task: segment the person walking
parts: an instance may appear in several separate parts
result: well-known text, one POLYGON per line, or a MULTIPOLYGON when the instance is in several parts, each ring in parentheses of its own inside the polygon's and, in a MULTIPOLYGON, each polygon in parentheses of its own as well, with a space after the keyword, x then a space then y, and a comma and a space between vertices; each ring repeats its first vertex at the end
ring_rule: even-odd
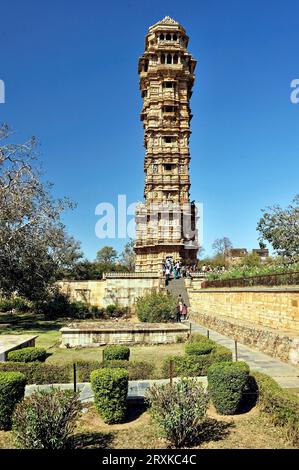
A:
POLYGON ((176 320, 177 322, 181 322, 181 312, 180 305, 178 302, 176 309, 176 320))
POLYGON ((167 265, 165 272, 165 286, 166 288, 169 284, 170 274, 170 269, 167 265))
POLYGON ((188 310, 188 308, 186 304, 184 302, 182 309, 182 316, 184 321, 187 320, 188 310))

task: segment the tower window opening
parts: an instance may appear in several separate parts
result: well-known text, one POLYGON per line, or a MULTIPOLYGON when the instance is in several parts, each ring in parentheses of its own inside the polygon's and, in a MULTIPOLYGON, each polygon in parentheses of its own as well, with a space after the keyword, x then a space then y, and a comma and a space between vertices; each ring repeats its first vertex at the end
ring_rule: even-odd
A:
POLYGON ((171 113, 174 112, 174 107, 172 106, 164 106, 163 111, 163 112, 167 113, 171 113))
POLYGON ((164 164, 164 167, 165 171, 171 171, 173 169, 173 165, 169 164, 164 164))
POLYGON ((174 82, 170 81, 165 81, 167 82, 163 82, 163 88, 174 88, 175 85, 174 82))
POLYGON ((147 60, 144 64, 144 72, 147 72, 148 70, 148 64, 147 60))
POLYGON ((177 36, 175 33, 173 36, 173 40, 176 41, 177 41, 177 36))
POLYGON ((165 64, 165 54, 162 54, 161 57, 161 64, 165 64))
POLYGON ((147 90, 142 90, 142 96, 143 98, 147 97, 147 90))
POLYGON ((167 143, 172 143, 173 139, 171 136, 165 136, 164 138, 164 142, 167 143))
POLYGON ((178 64, 178 55, 176 54, 174 54, 173 59, 173 64, 178 64))
POLYGON ((167 34, 166 35, 166 40, 169 41, 171 40, 171 34, 169 33, 167 34))
POLYGON ((172 64, 172 58, 171 54, 167 54, 167 64, 172 64))
POLYGON ((162 32, 160 35, 160 40, 164 40, 164 35, 162 32))

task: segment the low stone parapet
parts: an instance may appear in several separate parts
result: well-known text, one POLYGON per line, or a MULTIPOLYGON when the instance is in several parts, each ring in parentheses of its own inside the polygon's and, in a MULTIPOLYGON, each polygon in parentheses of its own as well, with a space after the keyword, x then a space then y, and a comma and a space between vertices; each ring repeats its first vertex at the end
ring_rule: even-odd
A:
POLYGON ((128 345, 139 344, 160 344, 175 343, 178 336, 182 336, 186 339, 189 333, 189 326, 179 323, 118 323, 92 322, 77 323, 76 322, 65 327, 61 328, 62 342, 62 347, 96 347, 108 344, 124 344, 128 345))

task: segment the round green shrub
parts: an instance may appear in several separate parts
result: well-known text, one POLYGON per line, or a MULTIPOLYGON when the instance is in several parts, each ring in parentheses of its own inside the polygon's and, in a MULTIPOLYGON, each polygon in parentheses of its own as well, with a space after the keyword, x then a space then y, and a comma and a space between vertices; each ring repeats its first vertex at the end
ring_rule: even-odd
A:
POLYGON ((70 390, 53 389, 47 390, 35 391, 31 396, 27 397, 20 403, 16 407, 13 416, 13 431, 16 436, 18 445, 22 448, 27 449, 65 449, 72 446, 72 442, 71 438, 81 409, 81 404, 79 400, 79 395, 70 390))
POLYGON ((185 353, 190 356, 196 356, 205 355, 211 353, 214 348, 215 348, 215 344, 212 342, 210 342, 206 341, 208 342, 196 343, 197 342, 186 344, 185 349, 185 353))
POLYGON ((90 376, 92 388, 94 395, 95 406, 104 421, 109 424, 118 423, 124 420, 127 408, 128 380, 128 371, 123 368, 104 368, 91 372, 90 376))
POLYGON ((218 413, 225 415, 230 415, 238 413, 244 390, 247 384, 249 375, 249 366, 244 362, 222 362, 220 363, 216 363, 210 366, 208 370, 208 388, 211 399, 218 413))
POLYGON ((177 301, 176 297, 170 293, 161 291, 162 292, 152 292, 144 296, 137 299, 136 304, 136 312, 138 319, 142 322, 169 322, 174 321, 176 313, 176 309, 177 301))
POLYGON ((130 355, 130 351, 129 347, 120 345, 112 345, 104 348, 104 359, 105 361, 112 360, 129 360, 130 355))
POLYGON ((21 373, 17 372, 0 372, 0 430, 6 430, 10 429, 11 425, 11 421, 13 412, 16 405, 24 396, 26 380, 25 375, 21 373))
POLYGON ((14 350, 9 352, 7 357, 7 361, 12 362, 22 362, 26 363, 38 361, 40 362, 44 362, 45 361, 47 357, 47 353, 45 349, 44 348, 28 347, 27 348, 17 349, 19 350, 14 350))

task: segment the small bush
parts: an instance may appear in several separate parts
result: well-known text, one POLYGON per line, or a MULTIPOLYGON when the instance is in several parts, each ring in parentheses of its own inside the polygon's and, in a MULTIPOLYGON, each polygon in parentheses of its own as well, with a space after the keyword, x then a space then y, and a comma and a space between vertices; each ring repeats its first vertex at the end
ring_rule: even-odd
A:
POLYGON ((13 417, 13 428, 19 447, 26 449, 65 449, 71 446, 71 437, 75 427, 76 421, 81 410, 81 406, 78 395, 69 390, 64 391, 52 388, 50 391, 36 391, 17 405, 13 417))
MULTIPOLYGON (((193 333, 189 336, 188 341, 190 343, 200 343, 208 341, 208 342, 213 340, 211 340, 205 336, 199 333, 193 333)), ((215 342, 212 343, 216 344, 215 342)))
POLYGON ((110 360, 129 360, 130 355, 130 351, 129 347, 125 346, 117 345, 112 345, 104 348, 104 359, 105 361, 110 360))
POLYGON ((12 297, 8 298, 0 298, 0 312, 7 312, 15 309, 16 310, 20 311, 20 312, 28 310, 30 307, 30 302, 20 297, 12 297))
POLYGON ((38 361, 39 362, 43 362, 45 361, 47 357, 47 353, 45 349, 43 348, 31 347, 27 347, 25 348, 14 350, 9 352, 7 357, 7 361, 12 362, 22 362, 26 363, 38 361))
POLYGON ((24 375, 18 372, 0 372, 0 430, 6 430, 10 429, 11 425, 11 421, 13 412, 16 405, 24 396, 25 389, 26 379, 24 375))
POLYGON ((244 390, 248 381, 249 371, 248 365, 244 362, 224 362, 220 363, 216 363, 210 366, 208 370, 208 388, 212 401, 218 413, 225 415, 231 415, 238 412, 242 399, 244 390))
POLYGON ((162 435, 166 438, 176 447, 181 447, 185 445, 191 445, 195 443, 198 437, 201 425, 205 418, 209 400, 208 395, 200 384, 193 379, 183 379, 173 385, 168 384, 160 386, 154 385, 149 391, 146 396, 150 406, 150 413, 161 429, 162 435))
POLYGON ((27 384, 48 384, 65 383, 69 383, 71 380, 72 364, 61 365, 38 363, 40 362, 28 363, 24 363, 6 362, 4 363, 0 363, 0 371, 11 371, 20 372, 25 375, 27 384))
POLYGON ((116 312, 117 306, 115 304, 109 304, 106 308, 106 313, 110 316, 114 316, 112 315, 116 312))
POLYGON ((136 304, 136 312, 138 319, 142 322, 167 322, 174 321, 176 312, 176 308, 177 302, 176 297, 166 292, 160 291, 162 292, 152 292, 144 296, 137 299, 136 304))
POLYGON ((215 347, 215 343, 206 341, 208 342, 205 342, 199 343, 193 342, 185 345, 185 353, 190 356, 196 356, 209 354, 215 347))
POLYGON ((96 370, 91 373, 91 383, 94 394, 95 405, 99 413, 105 422, 109 424, 118 423, 124 420, 127 408, 128 380, 128 370, 121 368, 104 368, 102 369, 96 370))
POLYGON ((231 362, 233 358, 233 356, 231 350, 221 345, 217 345, 215 349, 211 352, 211 355, 212 363, 219 362, 231 362))
POLYGON ((262 411, 268 414, 270 418, 275 425, 281 426, 285 429, 286 437, 295 445, 299 445, 299 397, 283 389, 270 377, 265 374, 254 371, 253 376, 257 384, 259 396, 258 397, 258 404, 262 411))
POLYGON ((177 335, 175 340, 177 344, 178 343, 184 343, 186 341, 186 337, 183 335, 177 335))
MULTIPOLYGON (((174 361, 173 362, 173 376, 194 377, 207 375, 208 369, 211 365, 217 362, 232 361, 232 355, 231 351, 227 348, 223 346, 218 345, 214 342, 215 346, 214 349, 208 354, 196 355, 174 356, 170 356, 164 359, 161 372, 163 378, 169 378, 170 366, 170 360, 174 361)), ((196 342, 191 344, 197 344, 196 342)))

